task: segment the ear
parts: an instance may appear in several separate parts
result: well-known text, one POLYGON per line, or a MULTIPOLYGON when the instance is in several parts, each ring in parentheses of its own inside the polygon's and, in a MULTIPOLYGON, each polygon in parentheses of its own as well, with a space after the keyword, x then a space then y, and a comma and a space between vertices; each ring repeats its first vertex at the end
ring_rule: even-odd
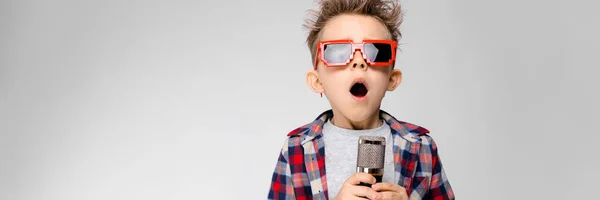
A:
POLYGON ((393 91, 399 86, 402 81, 402 72, 398 69, 393 69, 392 73, 389 80, 387 90, 389 91, 393 91))
POLYGON ((316 70, 309 70, 306 75, 306 83, 310 89, 316 93, 322 93, 324 92, 324 88, 319 78, 318 74, 316 70))

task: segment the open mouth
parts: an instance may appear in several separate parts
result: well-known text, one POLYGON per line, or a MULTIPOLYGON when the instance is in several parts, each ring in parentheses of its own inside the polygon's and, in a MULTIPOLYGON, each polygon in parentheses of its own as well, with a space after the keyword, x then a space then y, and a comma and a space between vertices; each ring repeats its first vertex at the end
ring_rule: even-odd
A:
POLYGON ((361 82, 357 82, 351 87, 350 92, 353 96, 360 97, 365 97, 368 91, 367 87, 361 82))

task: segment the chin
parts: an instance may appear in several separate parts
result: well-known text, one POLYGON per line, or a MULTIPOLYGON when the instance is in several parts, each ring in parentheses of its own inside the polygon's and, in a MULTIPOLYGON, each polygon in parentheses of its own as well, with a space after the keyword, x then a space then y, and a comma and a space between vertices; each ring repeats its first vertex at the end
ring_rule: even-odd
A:
POLYGON ((345 110, 342 110, 341 114, 345 115, 345 117, 351 121, 355 122, 359 122, 367 120, 374 114, 379 110, 375 107, 376 108, 353 108, 345 110))

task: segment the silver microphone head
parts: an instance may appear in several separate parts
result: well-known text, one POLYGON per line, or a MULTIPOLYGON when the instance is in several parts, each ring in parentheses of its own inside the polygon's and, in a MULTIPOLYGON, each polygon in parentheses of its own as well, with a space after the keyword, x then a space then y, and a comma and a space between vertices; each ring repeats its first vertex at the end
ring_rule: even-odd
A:
POLYGON ((385 151, 385 137, 377 136, 359 136, 358 147, 357 172, 364 172, 372 174, 383 174, 385 151))

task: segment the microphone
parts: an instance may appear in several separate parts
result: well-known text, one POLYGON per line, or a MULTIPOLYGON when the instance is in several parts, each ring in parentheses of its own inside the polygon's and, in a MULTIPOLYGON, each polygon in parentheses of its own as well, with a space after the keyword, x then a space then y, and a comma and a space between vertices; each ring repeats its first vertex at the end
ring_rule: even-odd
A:
MULTIPOLYGON (((384 169, 385 147, 385 137, 377 136, 360 136, 358 142, 357 170, 357 172, 364 172, 370 174, 376 178, 376 183, 382 182, 382 180, 384 169)), ((371 187, 371 184, 361 182, 359 185, 364 186, 371 187)))

